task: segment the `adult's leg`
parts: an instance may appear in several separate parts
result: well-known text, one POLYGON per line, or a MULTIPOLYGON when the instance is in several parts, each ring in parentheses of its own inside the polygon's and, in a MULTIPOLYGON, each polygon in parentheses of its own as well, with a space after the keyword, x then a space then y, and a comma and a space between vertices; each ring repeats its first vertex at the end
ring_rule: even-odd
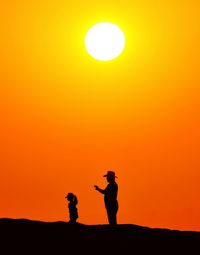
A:
POLYGON ((107 210, 108 220, 110 225, 116 225, 117 223, 117 216, 116 218, 117 211, 115 210, 107 210))

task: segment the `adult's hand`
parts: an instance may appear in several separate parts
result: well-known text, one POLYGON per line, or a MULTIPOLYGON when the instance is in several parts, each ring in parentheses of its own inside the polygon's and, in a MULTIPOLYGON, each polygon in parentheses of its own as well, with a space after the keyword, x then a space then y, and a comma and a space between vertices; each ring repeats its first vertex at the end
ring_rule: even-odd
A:
POLYGON ((94 185, 95 189, 98 190, 99 190, 99 187, 96 185, 94 185))

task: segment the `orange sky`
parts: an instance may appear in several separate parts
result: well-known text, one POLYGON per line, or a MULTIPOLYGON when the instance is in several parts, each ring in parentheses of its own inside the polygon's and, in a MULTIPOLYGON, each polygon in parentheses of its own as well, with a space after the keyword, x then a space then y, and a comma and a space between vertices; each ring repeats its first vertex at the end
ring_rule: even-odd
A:
POLYGON ((108 169, 114 169, 118 176, 120 209, 118 215, 118 222, 138 224, 153 227, 164 227, 185 230, 200 230, 200 187, 199 183, 200 177, 200 113, 200 69, 200 32, 199 1, 195 0, 140 1, 116 0, 91 1, 87 0, 67 1, 34 0, 34 1, 10 0, 0 2, 0 84, 0 145, 0 217, 27 218, 47 221, 68 220, 67 201, 63 198, 67 192, 74 192, 78 197, 79 222, 87 224, 102 224, 107 222, 102 196, 94 190, 93 185, 106 186, 106 182, 102 176, 108 169), (101 21, 108 21, 118 24, 125 33, 127 42, 126 49, 120 57, 110 62, 99 62, 90 57, 84 47, 84 35, 92 25, 101 21))

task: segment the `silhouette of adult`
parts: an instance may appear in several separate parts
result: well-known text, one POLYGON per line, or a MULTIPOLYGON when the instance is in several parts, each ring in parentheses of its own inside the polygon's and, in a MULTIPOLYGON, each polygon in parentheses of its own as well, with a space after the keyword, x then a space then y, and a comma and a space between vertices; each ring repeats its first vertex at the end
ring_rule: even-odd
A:
POLYGON ((78 217, 78 211, 76 207, 76 206, 78 203, 77 197, 72 193, 68 193, 66 197, 69 202, 68 204, 69 214, 69 219, 70 217, 69 223, 76 223, 76 221, 78 217))
POLYGON ((104 198, 105 206, 107 212, 108 220, 110 225, 116 225, 117 223, 117 219, 118 203, 117 198, 118 190, 118 186, 115 180, 115 178, 117 178, 114 171, 107 171, 107 175, 106 173, 103 177, 106 177, 108 183, 109 183, 105 189, 101 189, 96 185, 94 185, 95 189, 101 193, 104 194, 104 198))

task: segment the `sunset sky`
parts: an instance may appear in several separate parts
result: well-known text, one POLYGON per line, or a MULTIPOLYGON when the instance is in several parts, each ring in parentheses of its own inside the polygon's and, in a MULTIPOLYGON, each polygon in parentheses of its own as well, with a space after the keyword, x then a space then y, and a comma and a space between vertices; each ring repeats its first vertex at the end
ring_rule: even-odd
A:
POLYGON ((98 185, 102 188, 108 185, 102 175, 112 168, 118 176, 119 198, 118 224, 136 224, 144 226, 185 230, 200 230, 200 46, 200 3, 196 0, 137 0, 67 1, 36 0, 32 1, 18 0, 3 0, 0 4, 0 146, 0 217, 25 218, 47 221, 69 220, 66 197, 67 192, 74 192, 78 198, 79 222, 86 224, 108 224, 102 196, 94 189, 93 185, 98 185), (84 41, 86 33, 94 24, 106 21, 119 25, 126 37, 126 45, 124 53, 114 60, 106 62, 96 61, 86 51, 84 41))

